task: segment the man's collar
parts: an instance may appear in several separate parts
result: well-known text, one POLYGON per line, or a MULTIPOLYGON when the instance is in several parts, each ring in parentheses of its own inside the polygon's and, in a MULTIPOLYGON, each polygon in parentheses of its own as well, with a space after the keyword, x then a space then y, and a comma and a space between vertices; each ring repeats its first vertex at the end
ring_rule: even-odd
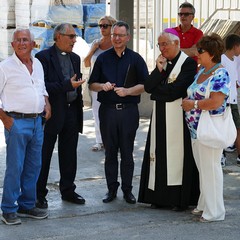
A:
MULTIPOLYGON (((20 58, 16 55, 16 52, 14 52, 12 56, 15 61, 19 64, 23 64, 23 63, 20 58)), ((33 61, 34 59, 32 55, 31 54, 30 58, 33 63, 33 61)))
MULTIPOLYGON (((125 49, 121 52, 120 56, 121 55, 120 57, 123 57, 125 54, 127 50, 127 47, 125 47, 125 49)), ((117 56, 118 55, 119 56, 116 50, 115 49, 114 47, 113 49, 117 56)))
MULTIPOLYGON (((181 23, 177 28, 176 30, 182 33, 183 33, 182 30, 181 23)), ((190 29, 185 32, 187 32, 191 31, 193 28, 193 26, 192 23, 190 29)))
POLYGON ((56 46, 58 45, 55 45, 55 47, 58 53, 64 56, 67 56, 65 55, 70 54, 68 53, 63 51, 56 46))
POLYGON ((172 59, 171 60, 167 60, 167 63, 171 65, 171 64, 175 64, 180 56, 181 52, 180 50, 177 55, 172 59))

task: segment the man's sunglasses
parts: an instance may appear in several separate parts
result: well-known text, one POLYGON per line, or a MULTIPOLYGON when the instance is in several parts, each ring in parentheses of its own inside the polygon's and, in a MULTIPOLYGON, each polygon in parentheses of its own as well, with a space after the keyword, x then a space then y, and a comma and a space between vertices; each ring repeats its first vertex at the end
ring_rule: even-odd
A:
POLYGON ((184 16, 185 17, 189 17, 187 16, 193 15, 193 13, 189 13, 187 12, 185 13, 178 13, 179 18, 180 17, 184 16))
POLYGON ((71 39, 77 38, 79 36, 75 34, 68 34, 60 33, 60 35, 66 36, 70 38, 71 39))
POLYGON ((111 26, 113 25, 106 24, 98 24, 99 28, 107 29, 110 25, 111 26))
POLYGON ((207 52, 205 50, 201 48, 197 48, 197 52, 200 54, 204 54, 202 53, 207 52))

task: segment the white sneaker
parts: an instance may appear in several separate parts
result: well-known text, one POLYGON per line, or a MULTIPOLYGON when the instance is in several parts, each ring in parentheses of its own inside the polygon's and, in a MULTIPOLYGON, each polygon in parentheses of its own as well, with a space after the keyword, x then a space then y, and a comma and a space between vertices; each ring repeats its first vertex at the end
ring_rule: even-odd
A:
MULTIPOLYGON (((221 166, 224 167, 226 166, 226 157, 223 153, 221 159, 221 166)), ((240 160, 239 158, 239 162, 240 164, 240 160)))
POLYGON ((224 149, 224 151, 229 152, 233 152, 237 149, 236 148, 234 144, 233 145, 228 147, 224 149))

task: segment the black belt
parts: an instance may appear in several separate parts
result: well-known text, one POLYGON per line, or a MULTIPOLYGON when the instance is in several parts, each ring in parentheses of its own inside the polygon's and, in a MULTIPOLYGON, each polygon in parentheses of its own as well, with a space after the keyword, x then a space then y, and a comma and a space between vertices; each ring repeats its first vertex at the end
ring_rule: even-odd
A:
POLYGON ((41 114, 43 113, 27 113, 11 112, 6 112, 7 115, 10 116, 14 118, 36 118, 43 115, 41 114))
POLYGON ((136 103, 117 103, 115 104, 103 104, 104 106, 118 110, 122 110, 129 107, 133 107, 137 105, 136 103))

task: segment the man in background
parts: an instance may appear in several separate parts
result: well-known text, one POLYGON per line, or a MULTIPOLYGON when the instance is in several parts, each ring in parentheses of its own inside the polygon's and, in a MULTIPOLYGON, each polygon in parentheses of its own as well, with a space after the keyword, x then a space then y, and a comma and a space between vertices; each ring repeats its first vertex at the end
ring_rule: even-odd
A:
POLYGON ((239 166, 240 164, 240 118, 239 113, 237 96, 238 94, 237 88, 239 87, 239 74, 238 61, 237 59, 240 54, 240 36, 236 34, 230 34, 226 37, 225 42, 225 47, 226 51, 225 52, 221 57, 221 63, 226 69, 228 71, 231 82, 230 92, 228 100, 228 102, 230 105, 234 122, 236 126, 237 130, 237 137, 235 142, 233 146, 229 146, 228 148, 224 150, 222 155, 221 162, 222 167, 225 167, 226 163, 226 156, 225 152, 234 151, 235 147, 237 151, 237 157, 236 161, 239 166))
POLYGON ((180 5, 179 9, 178 14, 180 21, 180 25, 174 28, 178 33, 180 40, 180 47, 183 52, 197 61, 197 59, 195 55, 196 53, 196 44, 203 35, 203 32, 192 25, 192 21, 194 20, 195 13, 195 9, 193 5, 187 2, 185 2, 180 5))

